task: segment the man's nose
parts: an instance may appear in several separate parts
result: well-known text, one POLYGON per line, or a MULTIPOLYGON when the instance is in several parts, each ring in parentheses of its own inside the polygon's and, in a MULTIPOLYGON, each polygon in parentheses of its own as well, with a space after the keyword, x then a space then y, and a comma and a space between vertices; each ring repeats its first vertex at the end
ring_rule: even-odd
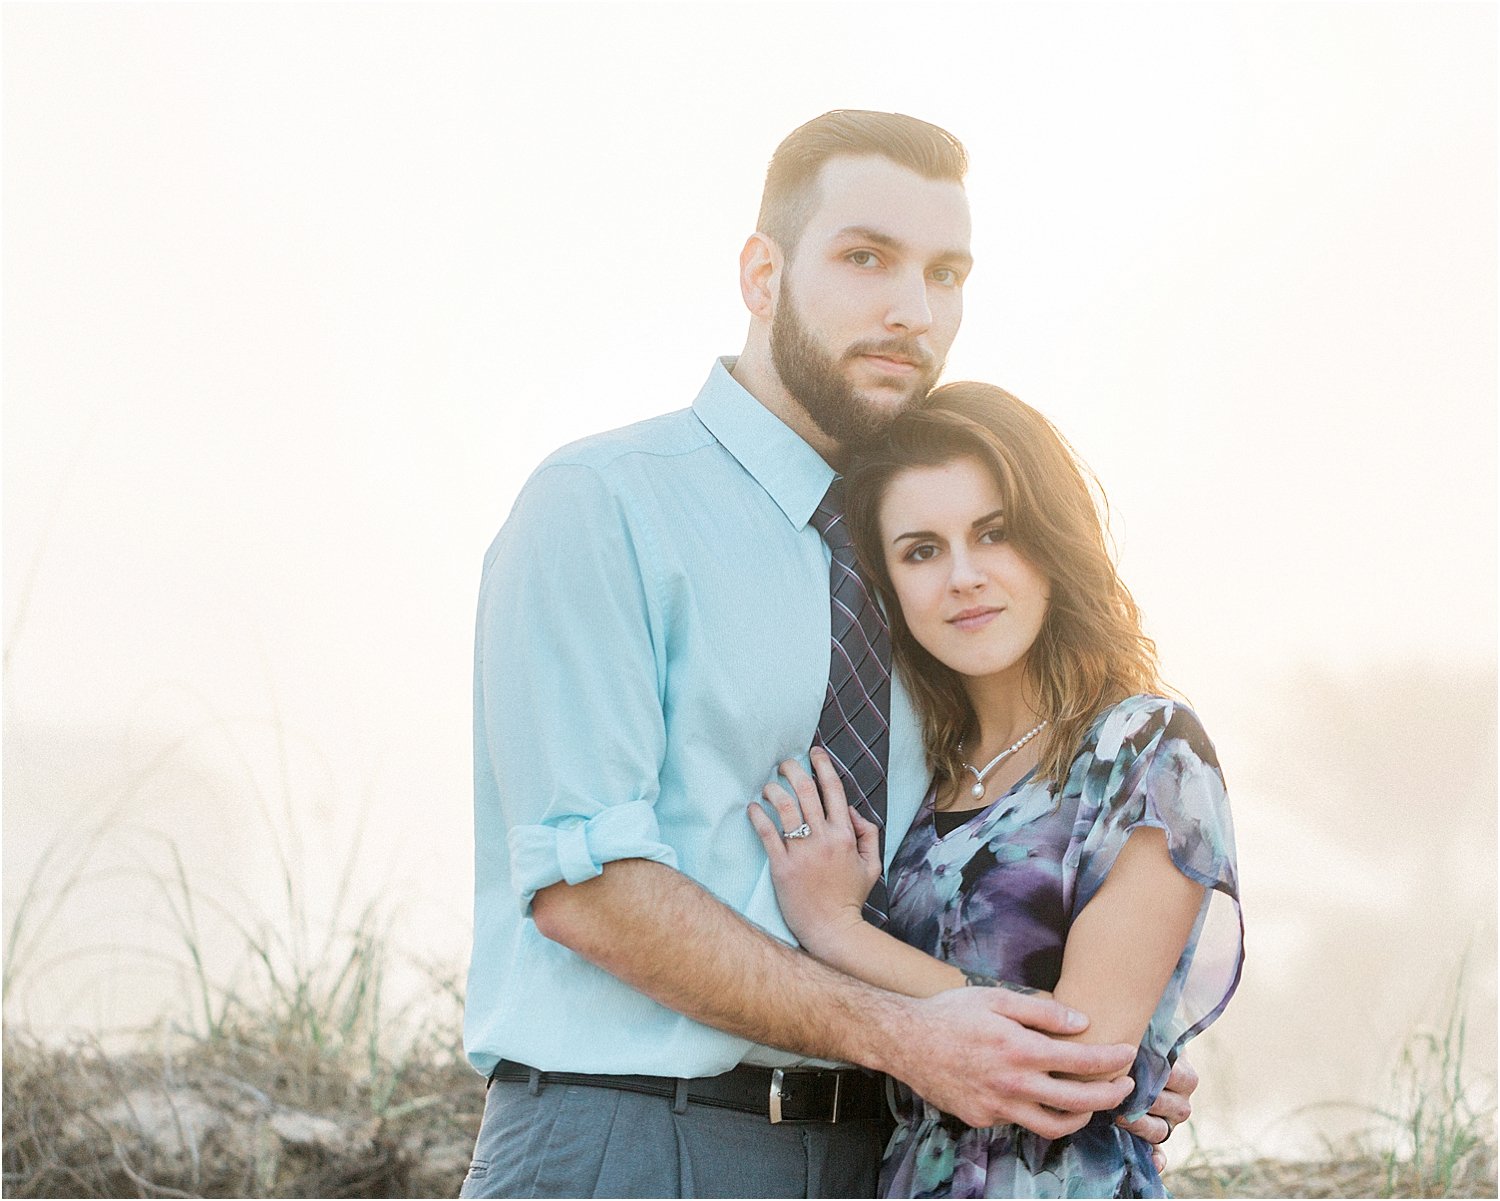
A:
POLYGON ((909 334, 921 334, 926 332, 932 324, 932 316, 925 273, 905 272, 897 279, 898 290, 892 301, 886 317, 887 327, 902 330, 909 334))

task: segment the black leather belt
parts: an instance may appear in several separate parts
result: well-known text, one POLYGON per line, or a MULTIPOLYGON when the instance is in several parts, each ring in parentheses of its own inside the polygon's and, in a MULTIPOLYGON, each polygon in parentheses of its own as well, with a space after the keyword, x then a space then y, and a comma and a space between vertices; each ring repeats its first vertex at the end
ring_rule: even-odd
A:
POLYGON ((633 1092, 744 1112, 765 1115, 770 1122, 840 1122, 876 1119, 884 1114, 884 1078, 858 1069, 774 1069, 745 1065, 718 1076, 682 1079, 662 1076, 541 1072, 514 1061, 500 1060, 489 1079, 495 1081, 577 1085, 633 1092))

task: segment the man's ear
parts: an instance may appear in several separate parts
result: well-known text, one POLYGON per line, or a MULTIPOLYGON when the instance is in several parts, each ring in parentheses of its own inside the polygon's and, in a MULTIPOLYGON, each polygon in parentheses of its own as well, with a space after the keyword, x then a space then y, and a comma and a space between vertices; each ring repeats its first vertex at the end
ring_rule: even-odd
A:
POLYGON ((781 249, 765 234, 757 232, 750 235, 741 251, 739 276, 742 298, 749 312, 755 317, 769 321, 773 317, 783 266, 781 249))

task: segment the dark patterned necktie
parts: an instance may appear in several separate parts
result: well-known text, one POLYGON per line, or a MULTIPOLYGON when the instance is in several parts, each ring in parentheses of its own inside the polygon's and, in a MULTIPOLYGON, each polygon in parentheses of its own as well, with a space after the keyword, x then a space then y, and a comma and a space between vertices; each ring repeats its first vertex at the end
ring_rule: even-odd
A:
MULTIPOLYGON (((828 689, 814 744, 823 746, 838 768, 849 801, 864 817, 879 826, 882 861, 885 841, 891 678, 891 649, 887 624, 859 571, 844 516, 842 478, 835 478, 811 519, 831 551, 830 582, 832 651, 828 689)), ((876 882, 865 904, 865 918, 880 927, 887 922, 888 902, 884 876, 876 882)))

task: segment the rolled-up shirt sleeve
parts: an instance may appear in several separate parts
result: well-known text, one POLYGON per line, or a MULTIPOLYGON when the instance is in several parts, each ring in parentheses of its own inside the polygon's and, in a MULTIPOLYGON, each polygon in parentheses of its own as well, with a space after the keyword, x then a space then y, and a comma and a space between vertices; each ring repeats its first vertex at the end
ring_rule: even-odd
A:
POLYGON ((479 855, 509 855, 509 882, 524 913, 537 891, 559 882, 577 884, 600 874, 605 863, 637 857, 676 866, 676 852, 663 842, 655 811, 666 740, 662 701, 664 681, 664 630, 649 577, 656 552, 640 513, 628 513, 598 468, 572 463, 547 464, 528 482, 485 561, 476 634, 476 738, 485 752, 476 756, 476 772, 493 778, 476 780, 476 801, 483 809, 489 797, 499 812, 478 813, 479 855))

